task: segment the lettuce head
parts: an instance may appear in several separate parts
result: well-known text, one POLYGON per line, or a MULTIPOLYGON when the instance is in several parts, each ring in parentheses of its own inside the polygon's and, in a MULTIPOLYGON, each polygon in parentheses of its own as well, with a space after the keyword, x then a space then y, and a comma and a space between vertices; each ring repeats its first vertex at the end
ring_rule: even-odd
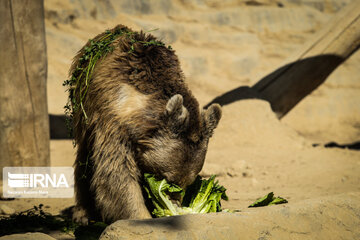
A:
POLYGON ((154 209, 152 213, 155 217, 159 217, 199 213, 220 212, 222 211, 220 201, 221 199, 228 200, 226 193, 226 189, 215 181, 215 174, 208 179, 201 179, 200 175, 196 179, 185 191, 177 185, 169 183, 164 179, 160 180, 156 178, 153 174, 146 173, 144 176, 145 181, 144 188, 146 190, 148 198, 151 199, 154 209), (170 196, 173 194, 179 194, 182 198, 181 206, 172 202, 170 196))

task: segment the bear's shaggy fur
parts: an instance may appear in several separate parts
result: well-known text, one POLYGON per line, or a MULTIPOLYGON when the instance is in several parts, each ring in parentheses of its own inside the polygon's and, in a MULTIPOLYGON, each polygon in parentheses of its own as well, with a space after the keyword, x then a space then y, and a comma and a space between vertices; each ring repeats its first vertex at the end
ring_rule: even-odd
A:
MULTIPOLYGON (((162 45, 145 43, 157 40, 152 35, 141 32, 133 32, 125 26, 120 25, 110 31, 117 29, 132 33, 132 42, 127 35, 120 35, 112 44, 114 49, 96 64, 89 84, 89 88, 83 103, 88 118, 86 122, 81 111, 77 111, 74 116, 74 136, 78 147, 75 165, 75 179, 76 203, 73 220, 84 223, 91 219, 104 221, 110 223, 120 219, 139 219, 151 217, 144 200, 142 189, 143 174, 148 172, 184 187, 190 184, 202 168, 209 140, 221 117, 220 105, 212 105, 206 110, 199 110, 198 103, 185 83, 178 59, 174 51, 162 45)), ((84 47, 75 58, 70 73, 72 74, 84 52, 84 47)), ((94 37, 95 42, 106 33, 94 37)))

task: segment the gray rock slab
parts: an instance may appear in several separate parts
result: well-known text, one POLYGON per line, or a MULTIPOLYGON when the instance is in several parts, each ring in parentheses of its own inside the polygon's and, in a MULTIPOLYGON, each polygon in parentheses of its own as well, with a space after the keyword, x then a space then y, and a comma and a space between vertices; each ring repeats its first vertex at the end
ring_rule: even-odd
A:
POLYGON ((360 239, 360 193, 349 193, 333 196, 308 200, 294 203, 250 209, 245 209, 239 213, 220 213, 188 215, 170 217, 157 219, 139 220, 120 220, 107 227, 100 237, 101 240, 115 239, 119 240, 124 239, 137 239, 141 240, 150 239, 154 240, 175 239, 189 240, 194 239, 198 240, 225 239, 312 239, 360 239))

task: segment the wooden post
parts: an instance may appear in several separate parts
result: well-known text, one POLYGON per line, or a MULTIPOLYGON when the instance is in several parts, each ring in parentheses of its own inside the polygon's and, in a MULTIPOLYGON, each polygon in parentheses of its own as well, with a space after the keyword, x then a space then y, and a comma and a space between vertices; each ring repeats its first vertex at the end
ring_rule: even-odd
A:
POLYGON ((287 60, 287 64, 261 80, 252 87, 255 90, 261 94, 264 99, 268 100, 277 116, 281 118, 299 102, 325 81, 326 78, 345 60, 360 47, 360 1, 354 0, 336 15, 317 35, 295 54, 287 60))
POLYGON ((3 166, 46 166, 50 164, 49 153, 49 124, 48 120, 46 86, 47 64, 45 34, 43 0, 2 0, 0 3, 0 70, 0 164, 1 176, 3 166))

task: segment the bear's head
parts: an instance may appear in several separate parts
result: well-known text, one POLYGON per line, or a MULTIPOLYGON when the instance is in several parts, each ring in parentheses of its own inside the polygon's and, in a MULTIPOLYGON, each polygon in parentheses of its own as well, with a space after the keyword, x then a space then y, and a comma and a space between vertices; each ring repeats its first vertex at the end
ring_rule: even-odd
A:
POLYGON ((161 117, 162 121, 162 125, 153 132, 150 137, 139 141, 140 149, 138 157, 140 161, 142 171, 152 173, 156 175, 160 178, 164 178, 169 182, 174 183, 184 188, 193 182, 203 167, 204 162, 209 140, 221 117, 221 107, 217 104, 213 104, 207 109, 201 110, 199 122, 197 125, 199 129, 193 131, 189 125, 194 121, 190 121, 191 115, 187 109, 183 104, 183 97, 178 94, 170 98, 167 103, 161 117))

